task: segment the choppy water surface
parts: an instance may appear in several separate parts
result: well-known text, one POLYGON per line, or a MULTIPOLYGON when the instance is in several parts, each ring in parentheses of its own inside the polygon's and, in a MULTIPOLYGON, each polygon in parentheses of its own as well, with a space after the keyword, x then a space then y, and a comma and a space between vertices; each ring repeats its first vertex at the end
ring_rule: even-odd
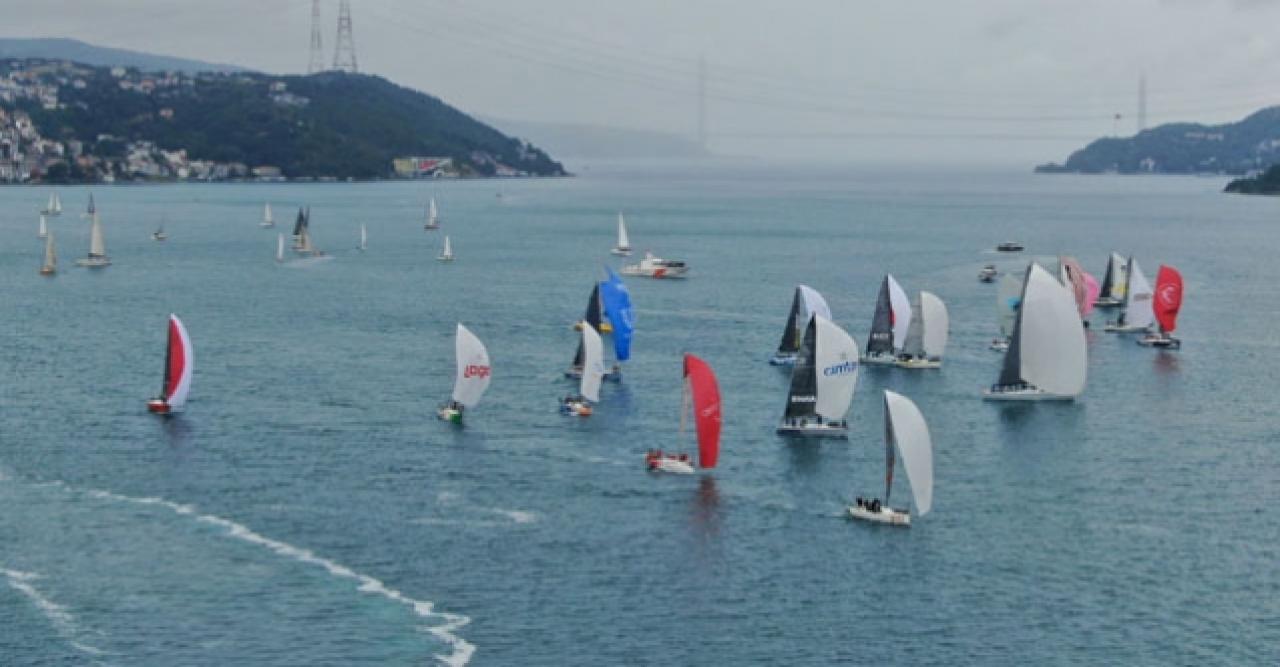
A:
POLYGON ((1280 201, 1219 195, 1220 179, 1035 177, 1029 174, 744 168, 723 165, 692 169, 588 168, 576 179, 518 182, 95 187, 113 267, 94 272, 71 265, 87 249, 86 188, 61 189, 68 212, 53 222, 63 267, 55 279, 40 278, 35 213, 49 193, 41 188, 0 188, 0 653, 7 664, 744 664, 1274 663, 1280 656, 1280 488, 1275 267, 1280 201), (984 405, 978 391, 995 379, 1000 357, 985 348, 995 329, 994 287, 975 280, 982 263, 1017 270, 1019 259, 984 250, 1011 238, 1027 243, 1028 255, 1070 252, 1100 276, 1109 251, 1135 252, 1150 277, 1162 261, 1178 266, 1186 281, 1182 352, 1157 353, 1099 329, 1089 333, 1090 375, 1085 396, 1073 405, 984 405), (848 442, 790 443, 773 436, 788 378, 767 364, 797 281, 817 287, 855 338, 864 341, 880 276, 889 270, 909 289, 937 292, 951 308, 952 339, 942 371, 863 370, 848 442), (579 315, 612 243, 616 210, 626 210, 633 244, 692 264, 686 283, 628 280, 640 319, 624 385, 606 385, 595 417, 577 422, 555 413, 579 315), (929 420, 937 449, 934 511, 908 530, 855 526, 840 517, 844 501, 883 484, 881 388, 913 397, 929 420), (644 449, 676 446, 681 351, 697 352, 718 371, 726 415, 721 468, 699 477, 651 477, 641 470, 644 449), (495 368, 492 390, 461 432, 437 423, 431 409, 450 392, 454 322, 462 321, 488 343, 495 368), (165 316, 176 311, 194 336, 198 368, 187 414, 164 421, 143 410, 160 381, 165 316), (312 235, 333 261, 275 264, 275 232, 256 226, 266 200, 283 222, 300 203, 313 207, 312 235), (421 208, 432 193, 441 203, 444 229, 424 233, 421 208), (443 232, 451 236, 458 261, 436 263, 443 232), (369 251, 356 252, 359 222, 369 226, 369 251), (163 217, 171 240, 148 238, 163 217))

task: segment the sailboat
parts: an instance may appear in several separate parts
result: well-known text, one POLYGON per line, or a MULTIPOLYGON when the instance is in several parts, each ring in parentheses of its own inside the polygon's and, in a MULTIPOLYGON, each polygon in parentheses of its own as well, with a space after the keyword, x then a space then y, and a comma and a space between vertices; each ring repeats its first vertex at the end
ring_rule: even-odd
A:
POLYGON ((791 306, 782 337, 776 352, 769 361, 772 366, 793 365, 810 318, 815 314, 819 314, 829 320, 833 319, 828 304, 819 292, 808 286, 801 284, 796 287, 791 306))
POLYGON ((600 298, 606 320, 614 324, 611 326, 615 363, 610 371, 606 374, 606 378, 615 381, 620 381, 622 377, 621 364, 629 359, 635 318, 628 288, 613 270, 606 266, 607 279, 599 283, 600 298))
MULTIPOLYGON (((684 356, 682 400, 678 441, 683 442, 687 415, 693 414, 698 444, 698 467, 704 469, 714 468, 718 460, 722 420, 720 395, 716 378, 712 369, 705 361, 687 352, 684 356)), ((691 474, 696 470, 687 454, 665 453, 661 450, 651 450, 646 453, 646 467, 649 471, 691 474)))
POLYGON ((489 385, 491 377, 491 369, 489 357, 485 345, 469 330, 458 322, 455 337, 455 347, 456 367, 455 384, 450 401, 439 408, 437 412, 438 419, 461 425, 464 409, 476 407, 489 385))
POLYGON ((1174 267, 1162 265, 1158 269, 1154 298, 1154 314, 1157 324, 1157 331, 1139 338, 1137 342, 1142 345, 1170 349, 1180 349, 1181 340, 1171 335, 1176 328, 1176 322, 1183 298, 1183 283, 1181 275, 1174 267))
POLYGON ((985 400, 1015 401, 1072 400, 1084 390, 1087 370, 1087 355, 1085 335, 1072 294, 1040 264, 1032 263, 1027 270, 1019 307, 1009 347, 1005 354, 1001 372, 996 383, 982 393, 985 400))
POLYGON ((159 396, 148 401, 147 407, 150 412, 160 414, 169 414, 181 411, 186 402, 192 381, 193 365, 193 347, 185 327, 176 315, 170 314, 168 326, 168 338, 161 392, 159 396))
POLYGON ((292 233, 293 249, 297 251, 302 249, 302 243, 303 233, 309 225, 309 209, 304 210, 304 208, 300 207, 297 215, 292 233))
POLYGON ((274 227, 275 224, 270 203, 269 202, 264 204, 263 217, 259 227, 274 227))
POLYGON ((1078 311, 1082 320, 1087 311, 1092 309, 1093 304, 1089 302, 1089 289, 1087 285, 1083 268, 1074 257, 1058 255, 1058 270, 1060 281, 1072 294, 1076 302, 1078 311))
POLYGON ((39 218, 38 234, 38 238, 42 239, 48 237, 48 227, 46 214, 42 213, 39 218))
POLYGON ((90 248, 87 257, 77 260, 76 264, 83 267, 98 268, 109 266, 111 262, 105 251, 105 245, 101 221, 93 205, 92 195, 90 196, 91 238, 90 248))
POLYGON ((278 236, 277 248, 275 258, 277 262, 283 262, 284 260, 285 243, 284 236, 281 232, 278 236))
POLYGON ((163 221, 161 221, 156 231, 152 235, 152 239, 156 241, 165 241, 167 238, 167 233, 165 232, 164 225, 163 221))
POLYGON ((1007 350, 1013 333, 1018 311, 1020 306, 1023 283, 1021 279, 1011 273, 1006 273, 1002 278, 998 287, 996 302, 1000 336, 992 341, 990 349, 1003 352, 1007 350))
POLYGON ((450 262, 454 260, 454 256, 449 238, 446 234, 444 241, 443 249, 441 253, 437 258, 438 261, 450 262))
POLYGON ((848 426, 844 418, 853 397, 858 373, 858 345, 848 333, 821 315, 814 315, 809 322, 794 366, 784 416, 775 432, 782 435, 829 437, 847 437, 848 426))
POLYGON ((1135 258, 1131 256, 1126 267, 1127 282, 1124 306, 1117 321, 1107 323, 1103 329, 1108 332, 1125 333, 1146 332, 1154 322, 1154 311, 1152 305, 1153 293, 1150 285, 1135 258))
POLYGON ((431 197, 429 201, 426 217, 426 221, 424 225, 424 229, 431 230, 439 229, 440 225, 438 209, 434 197, 431 197))
POLYGON ((363 251, 367 251, 367 232, 366 225, 362 223, 360 229, 360 241, 358 246, 358 250, 363 251))
POLYGON ((949 333, 949 319, 946 307, 942 300, 931 292, 921 291, 918 300, 912 307, 912 315, 901 353, 896 361, 899 367, 917 369, 940 368, 949 333))
POLYGON ((594 283, 593 287, 583 319, 574 322, 573 327, 575 330, 581 326, 584 320, 591 323, 596 327, 598 332, 602 334, 611 333, 613 329, 611 323, 604 315, 604 309, 602 300, 600 296, 599 283, 594 283))
POLYGON ((604 375, 603 346, 601 337, 592 326, 582 326, 580 330, 584 353, 583 365, 578 394, 565 397, 561 403, 560 410, 563 414, 585 417, 592 415, 592 404, 599 401, 600 386, 604 375))
POLYGON ((57 269, 56 268, 57 263, 54 242, 54 235, 50 232, 45 239, 45 246, 43 263, 39 271, 40 275, 54 275, 57 269))
POLYGON ((1112 251, 1110 256, 1100 289, 1100 294, 1094 305, 1099 308, 1117 307, 1123 304, 1128 283, 1126 261, 1124 257, 1112 251))
POLYGON ((51 193, 47 204, 45 208, 41 213, 48 216, 59 216, 62 211, 62 205, 60 199, 56 192, 51 193))
POLYGON ((620 256, 630 256, 632 251, 629 241, 624 221, 623 214, 619 211, 617 222, 617 243, 615 247, 610 250, 612 254, 620 256))
POLYGON ((918 516, 923 516, 931 510, 933 483, 933 455, 931 437, 926 423, 921 412, 913 401, 893 391, 884 390, 885 448, 886 471, 884 500, 875 499, 867 500, 858 497, 854 505, 847 508, 851 518, 891 525, 910 526, 910 508, 898 510, 888 505, 894 477, 895 459, 894 450, 896 446, 912 492, 918 516))
POLYGON ((862 361, 869 364, 896 364, 898 352, 902 349, 911 320, 911 305, 906 293, 892 275, 886 274, 879 291, 870 334, 862 361))
POLYGON ((293 249, 297 254, 314 259, 332 259, 324 251, 316 248, 310 233, 310 212, 308 207, 304 212, 301 208, 294 229, 294 244, 293 249))

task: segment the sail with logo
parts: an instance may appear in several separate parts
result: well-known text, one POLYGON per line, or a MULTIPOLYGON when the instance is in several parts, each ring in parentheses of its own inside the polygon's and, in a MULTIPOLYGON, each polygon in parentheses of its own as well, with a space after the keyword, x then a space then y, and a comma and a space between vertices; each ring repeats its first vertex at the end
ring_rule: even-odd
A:
POLYGON ((858 344, 848 333, 821 315, 815 315, 809 320, 793 370, 786 408, 782 421, 775 431, 779 434, 788 435, 826 437, 846 437, 848 430, 845 418, 855 390, 858 371, 858 344))
POLYGON ((830 320, 832 317, 828 304, 819 292, 809 286, 801 284, 796 287, 791 306, 781 340, 775 353, 768 363, 776 366, 791 365, 795 363, 796 356, 800 348, 801 340, 807 327, 809 319, 816 313, 830 320))
POLYGON ((1085 336, 1073 295, 1052 275, 1037 263, 1032 263, 1027 271, 1013 332, 997 382, 982 393, 985 400, 1012 401, 1072 400, 1083 391, 1087 372, 1087 352, 1085 336))
POLYGON ((437 415, 439 419, 461 425, 464 410, 476 406, 489 386, 491 377, 491 366, 487 350, 481 340, 459 322, 456 327, 455 342, 456 372, 454 387, 450 401, 439 408, 437 415))
POLYGON ((1107 323, 1103 330, 1108 332, 1123 333, 1136 333, 1148 331, 1154 322, 1153 291, 1136 259, 1131 256, 1128 261, 1126 272, 1128 280, 1126 295, 1123 308, 1117 321, 1107 323))
POLYGON ((1126 259, 1117 253, 1111 252, 1100 289, 1100 293, 1095 305, 1099 308, 1108 308, 1120 306, 1124 303, 1128 283, 1126 259))
POLYGON ((911 306, 907 294, 892 275, 887 274, 882 282, 878 296, 871 329, 863 361, 872 364, 896 364, 898 353, 902 350, 911 320, 911 306))
POLYGON ((1180 349, 1181 340, 1171 335, 1176 328, 1176 322, 1183 300, 1183 282, 1181 274, 1173 267, 1162 264, 1158 270, 1154 295, 1154 314, 1158 330, 1140 338, 1137 342, 1142 345, 1170 349, 1180 349))

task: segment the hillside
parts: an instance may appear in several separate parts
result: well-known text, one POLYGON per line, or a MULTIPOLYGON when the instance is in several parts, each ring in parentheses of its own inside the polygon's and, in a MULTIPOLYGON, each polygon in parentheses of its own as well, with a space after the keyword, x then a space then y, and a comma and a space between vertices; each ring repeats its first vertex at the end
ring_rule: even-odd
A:
POLYGON ((1268 107, 1237 122, 1213 126, 1189 123, 1169 124, 1146 130, 1132 137, 1099 139, 1071 154, 1063 164, 1049 163, 1035 168, 1040 173, 1166 173, 1173 174, 1206 173, 1243 174, 1280 162, 1280 107, 1268 107))
MULTIPOLYGON (((111 69, 35 60, 0 62, 0 110, 9 110, 9 136, 23 145, 9 153, 23 158, 7 179, 0 163, 0 180, 118 180, 168 178, 220 179, 241 177, 366 179, 391 177, 413 157, 412 165, 427 165, 431 174, 466 176, 517 175, 564 175, 563 167, 542 151, 479 122, 434 97, 392 83, 380 77, 329 72, 308 76, 275 76, 253 73, 150 74, 136 69, 111 69), (36 137, 23 128, 22 114, 29 119, 36 137)), ((0 142, 5 135, 4 118, 0 118, 0 142)))
POLYGON ((1260 194, 1273 195, 1280 194, 1280 165, 1274 165, 1266 171, 1253 177, 1236 179, 1228 183, 1224 190, 1229 193, 1248 194, 1260 194))
POLYGON ((63 60, 101 67, 123 66, 137 68, 146 71, 174 71, 192 74, 199 72, 238 72, 247 70, 238 66, 212 63, 189 59, 93 45, 78 40, 65 38, 0 38, 0 58, 63 60))

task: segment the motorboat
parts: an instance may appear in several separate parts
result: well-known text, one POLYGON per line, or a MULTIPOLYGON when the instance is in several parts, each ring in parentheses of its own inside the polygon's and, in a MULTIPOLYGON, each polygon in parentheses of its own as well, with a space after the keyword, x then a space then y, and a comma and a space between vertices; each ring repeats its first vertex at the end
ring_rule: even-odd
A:
POLYGON ((1019 242, 1008 241, 1000 243, 996 246, 996 250, 1002 252, 1016 252, 1024 250, 1024 245, 1019 242))
POLYGON ((648 277, 658 279, 685 278, 689 268, 684 261, 662 259, 657 257, 650 251, 646 251, 644 257, 639 263, 627 265, 621 269, 621 274, 626 275, 648 277))
POLYGON ((998 274, 996 267, 992 264, 987 264, 979 271, 978 276, 979 282, 988 283, 994 282, 998 274))

